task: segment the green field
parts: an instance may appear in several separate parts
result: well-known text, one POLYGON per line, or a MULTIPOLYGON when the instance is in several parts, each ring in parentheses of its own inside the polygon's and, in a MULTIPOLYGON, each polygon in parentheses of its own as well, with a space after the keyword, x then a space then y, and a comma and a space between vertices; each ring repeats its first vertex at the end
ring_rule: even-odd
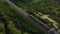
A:
POLYGON ((44 34, 44 32, 37 26, 31 21, 27 18, 25 17, 17 11, 16 12, 13 8, 12 10, 12 6, 11 8, 6 1, 5 3, 5 0, 0 0, 0 19, 1 23, 0 24, 2 25, 0 25, 3 30, 4 31, 0 32, 1 34, 5 34, 6 33, 6 29, 5 28, 7 27, 7 30, 8 34, 44 34), (6 27, 5 26, 6 24, 6 27))

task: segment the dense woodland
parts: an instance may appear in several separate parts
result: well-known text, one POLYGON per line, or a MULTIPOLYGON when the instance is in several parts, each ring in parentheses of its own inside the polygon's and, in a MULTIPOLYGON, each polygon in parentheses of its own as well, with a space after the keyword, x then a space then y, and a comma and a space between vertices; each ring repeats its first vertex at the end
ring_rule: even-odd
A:
MULTIPOLYGON (((18 6, 24 9, 25 10, 27 10, 25 11, 33 15, 42 21, 47 24, 51 24, 51 25, 48 26, 52 26, 52 24, 52 23, 47 20, 44 20, 42 19, 38 16, 35 15, 40 13, 39 12, 46 15, 49 15, 49 19, 50 18, 54 20, 58 23, 60 24, 60 5, 59 0, 37 0, 27 1, 29 2, 25 1, 28 3, 24 3, 24 1, 20 1, 16 0, 17 1, 12 0, 14 1, 10 0, 13 2, 18 6), (35 13, 37 14, 34 14, 35 13), (53 17, 52 18, 52 16, 53 16, 53 17)), ((60 26, 59 27, 60 29, 60 26)))
POLYGON ((19 13, 19 12, 12 9, 8 4, 8 3, 5 2, 5 0, 0 0, 0 34, 44 34, 44 32, 37 26, 31 21, 27 18, 25 17, 23 17, 23 15, 19 13))
MULTIPOLYGON (((31 21, 29 19, 25 17, 17 11, 13 10, 12 7, 9 6, 8 3, 5 2, 5 0, 0 0, 0 34, 6 34, 4 33, 9 34, 44 34, 44 32, 37 26, 31 21)), ((49 15, 49 19, 50 18, 54 20, 58 23, 60 24, 60 5, 59 0, 10 0, 18 6, 24 9, 25 11, 26 9, 26 12, 31 14, 42 21, 43 22, 51 27, 53 27, 53 25, 51 24, 54 24, 49 21, 45 19, 45 20, 39 17, 40 16, 42 15, 37 16, 35 15, 40 13, 39 12, 46 15, 49 15)), ((60 30, 60 25, 58 26, 59 28, 60 30)))

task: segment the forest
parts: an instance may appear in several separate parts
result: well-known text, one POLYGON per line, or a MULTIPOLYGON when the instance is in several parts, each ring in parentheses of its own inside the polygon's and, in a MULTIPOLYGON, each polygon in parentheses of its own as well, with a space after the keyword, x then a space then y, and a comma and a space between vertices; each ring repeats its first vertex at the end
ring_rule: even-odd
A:
POLYGON ((44 33, 40 28, 27 18, 25 17, 23 17, 23 15, 19 13, 19 12, 14 10, 13 8, 12 10, 12 6, 11 8, 5 0, 0 0, 0 34, 44 34, 44 33))
POLYGON ((25 10, 26 10, 27 13, 31 14, 45 23, 49 26, 53 28, 53 26, 54 28, 53 23, 46 19, 43 19, 39 16, 41 16, 40 12, 41 13, 45 15, 50 15, 48 17, 55 21, 57 21, 55 22, 59 24, 58 26, 57 24, 58 28, 58 29, 55 30, 59 30, 60 29, 60 4, 59 0, 31 0, 33 1, 28 0, 24 2, 23 0, 22 1, 20 0, 21 1, 15 0, 16 1, 12 0, 11 1, 13 2, 18 6, 25 10), (37 15, 38 15, 38 16, 37 17, 37 15))
POLYGON ((58 0, 25 0, 27 1, 23 0, 9 0, 11 1, 19 7, 25 10, 26 10, 27 13, 31 14, 46 24, 50 27, 53 28, 55 28, 56 31, 59 31, 60 29, 60 1, 58 0), (48 19, 44 19, 40 17, 44 15, 48 15, 48 19), (52 24, 56 23, 58 23, 55 25, 59 28, 57 28, 52 24), (50 17, 50 22, 49 20, 50 17), (51 21, 52 21, 52 22, 51 23, 51 21), (54 22, 55 23, 53 23, 53 22, 54 22))

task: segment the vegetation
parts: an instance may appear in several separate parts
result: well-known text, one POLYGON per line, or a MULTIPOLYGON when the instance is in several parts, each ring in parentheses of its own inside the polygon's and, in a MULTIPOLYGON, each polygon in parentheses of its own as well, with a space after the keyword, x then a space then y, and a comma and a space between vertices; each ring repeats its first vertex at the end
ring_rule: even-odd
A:
POLYGON ((1 21, 0 23, 0 34, 4 34, 5 32, 4 25, 1 21))
POLYGON ((1 24, 1 28, 2 30, 0 30, 0 32, 1 34, 5 34, 6 33, 6 34, 44 34, 44 32, 31 21, 28 18, 25 17, 23 17, 23 15, 21 14, 20 13, 12 9, 10 6, 5 2, 5 0, 0 0, 0 21, 1 21, 1 23, 0 24, 1 24), (4 33, 1 33, 3 31, 4 33), (2 24, 1 23, 2 23, 2 24), (2 28, 3 28, 3 29, 2 28))
MULTIPOLYGON (((36 16, 36 14, 39 14, 39 12, 46 15, 49 15, 50 18, 51 18, 60 24, 59 22, 60 22, 60 18, 59 18, 60 17, 60 5, 59 3, 58 0, 57 1, 56 0, 33 0, 31 2, 28 2, 28 3, 23 3, 23 2, 15 0, 18 2, 15 2, 14 0, 13 1, 15 4, 27 11, 27 12, 35 16, 35 17, 38 17, 40 20, 41 18, 39 18, 40 15, 39 16, 36 16), (35 13, 37 13, 35 14, 35 13), (22 3, 22 4, 21 3, 22 3), (20 5, 21 4, 21 5, 20 5), (53 17, 52 17, 53 16, 53 17)), ((45 20, 43 20, 44 22, 45 20)))

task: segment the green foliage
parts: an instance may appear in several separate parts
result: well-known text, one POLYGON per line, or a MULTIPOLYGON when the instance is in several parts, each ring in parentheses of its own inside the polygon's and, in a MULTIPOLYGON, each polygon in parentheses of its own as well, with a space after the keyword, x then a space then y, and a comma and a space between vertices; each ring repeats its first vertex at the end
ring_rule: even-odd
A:
POLYGON ((22 32, 18 29, 15 28, 15 26, 12 21, 9 21, 9 23, 7 27, 8 27, 13 34, 22 34, 22 32))
POLYGON ((17 1, 18 2, 19 1, 25 3, 27 3, 33 0, 10 0, 16 2, 17 1))
POLYGON ((0 34, 4 34, 5 32, 4 23, 2 22, 0 22, 0 34))
MULTIPOLYGON (((6 25, 6 27, 9 27, 7 28, 8 34, 44 34, 44 33, 42 33, 43 31, 40 29, 31 21, 28 18, 22 16, 24 16, 19 13, 20 13, 12 9, 5 1, 4 2, 3 1, 0 3, 0 15, 2 16, 0 17, 0 21, 3 22, 4 25, 3 25, 5 30, 6 30, 5 28, 5 25, 6 25), (5 21, 7 21, 5 22, 5 21), (3 19, 3 20, 2 19, 3 19), (1 20, 2 20, 2 21, 1 20), (7 25, 6 24, 7 24, 7 25), (27 32, 27 33, 26 33, 27 32)), ((6 31, 5 31, 6 32, 6 31)))
MULTIPOLYGON (((59 0, 34 0, 21 6, 21 5, 18 4, 21 4, 21 3, 14 2, 15 4, 18 5, 19 7, 21 7, 26 10, 27 12, 35 16, 36 17, 38 18, 47 24, 50 24, 50 22, 43 19, 42 19, 39 17, 40 15, 39 16, 36 16, 36 14, 38 14, 40 11, 41 13, 49 15, 50 18, 51 18, 60 24, 60 5, 59 2, 58 2, 59 0), (33 13, 36 13, 36 14, 33 13), (54 16, 52 17, 52 16, 54 16), (16 3, 17 3, 17 4, 16 3), (22 6, 23 6, 23 7, 22 6)), ((51 26, 52 24, 48 26, 51 26)), ((23 2, 22 2, 23 3, 23 2)), ((53 27, 53 26, 52 27, 53 27)))

